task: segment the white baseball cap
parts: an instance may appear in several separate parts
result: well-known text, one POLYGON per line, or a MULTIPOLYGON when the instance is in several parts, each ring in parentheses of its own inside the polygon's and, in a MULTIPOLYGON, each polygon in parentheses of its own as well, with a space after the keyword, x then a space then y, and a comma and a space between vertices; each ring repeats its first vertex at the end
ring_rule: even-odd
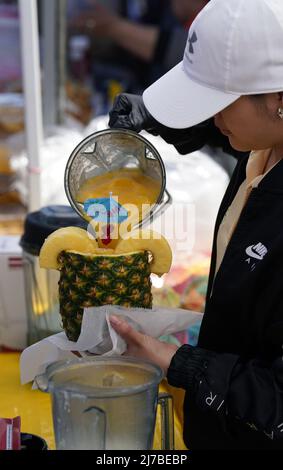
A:
POLYGON ((182 61, 143 92, 143 98, 145 106, 155 119, 163 125, 173 128, 187 128, 204 121, 210 118, 234 102, 242 95, 259 94, 283 91, 283 0, 211 0, 198 15, 190 27, 187 43, 182 61))

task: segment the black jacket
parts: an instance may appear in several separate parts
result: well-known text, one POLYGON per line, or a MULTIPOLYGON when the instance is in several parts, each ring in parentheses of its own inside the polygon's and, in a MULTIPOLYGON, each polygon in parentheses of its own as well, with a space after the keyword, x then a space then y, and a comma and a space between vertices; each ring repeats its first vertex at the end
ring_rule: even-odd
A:
POLYGON ((168 380, 171 385, 183 388, 187 391, 184 406, 184 440, 189 449, 283 449, 283 160, 278 163, 252 192, 242 213, 214 282, 216 258, 216 238, 219 226, 246 175, 247 157, 242 157, 238 163, 222 202, 216 224, 205 312, 200 332, 198 346, 194 348, 187 345, 182 346, 174 356, 168 371, 168 380))

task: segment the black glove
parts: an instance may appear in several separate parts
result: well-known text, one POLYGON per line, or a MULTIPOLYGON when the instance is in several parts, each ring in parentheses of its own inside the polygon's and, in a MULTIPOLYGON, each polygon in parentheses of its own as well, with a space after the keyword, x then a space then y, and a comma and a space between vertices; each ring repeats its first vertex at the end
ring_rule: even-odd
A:
POLYGON ((221 147, 227 152, 236 156, 234 151, 229 143, 229 139, 225 136, 215 127, 213 118, 192 127, 183 129, 173 129, 165 126, 156 121, 147 110, 143 102, 142 96, 130 94, 121 94, 116 97, 113 107, 109 114, 109 127, 114 128, 123 128, 133 130, 137 132, 144 130, 154 135, 159 135, 168 143, 174 145, 177 150, 180 154, 187 154, 201 149, 204 145, 208 144, 214 147, 221 147))
POLYGON ((116 97, 114 102, 113 107, 109 114, 110 117, 109 122, 109 127, 114 128, 123 128, 132 130, 138 132, 145 130, 149 132, 152 131, 153 134, 155 131, 158 136, 158 132, 154 130, 158 123, 150 114, 145 107, 141 96, 132 94, 121 94, 116 97))

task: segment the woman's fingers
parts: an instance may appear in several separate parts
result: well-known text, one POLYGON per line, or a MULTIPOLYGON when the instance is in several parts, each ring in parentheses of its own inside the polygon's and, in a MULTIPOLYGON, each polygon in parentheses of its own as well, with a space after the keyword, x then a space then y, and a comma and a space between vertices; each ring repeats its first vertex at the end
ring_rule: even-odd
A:
POLYGON ((128 345, 135 344, 139 343, 139 337, 142 335, 136 331, 125 321, 118 317, 114 315, 113 314, 110 318, 110 323, 111 325, 118 334, 125 340, 128 345))
POLYGON ((126 355, 130 355, 139 358, 150 361, 160 366, 166 374, 171 360, 173 356, 178 348, 176 345, 173 345, 162 342, 152 337, 141 333, 133 329, 126 321, 115 315, 111 315, 110 320, 110 324, 119 335, 123 338, 127 345, 126 355))

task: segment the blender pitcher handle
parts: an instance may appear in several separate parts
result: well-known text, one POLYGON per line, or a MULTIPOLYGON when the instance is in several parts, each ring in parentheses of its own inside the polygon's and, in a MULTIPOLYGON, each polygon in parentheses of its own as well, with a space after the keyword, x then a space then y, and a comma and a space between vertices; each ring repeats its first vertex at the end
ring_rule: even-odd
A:
POLYGON ((157 209, 152 211, 142 220, 139 223, 135 228, 140 228, 147 225, 147 224, 152 222, 156 217, 161 215, 164 213, 168 206, 172 204, 172 197, 170 193, 169 193, 167 189, 164 190, 164 195, 162 200, 158 206, 157 209))
POLYGON ((166 393, 161 393, 158 397, 158 403, 161 407, 161 450, 174 450, 174 418, 173 403, 173 399, 171 395, 166 393))
POLYGON ((165 189, 163 198, 157 210, 153 212, 152 217, 154 218, 158 215, 162 215, 166 209, 168 205, 171 205, 172 203, 172 197, 170 193, 169 193, 167 189, 165 189))
POLYGON ((34 378, 34 381, 40 391, 44 392, 48 392, 49 383, 48 382, 47 376, 44 374, 40 375, 39 375, 34 378))
POLYGON ((94 406, 90 406, 90 407, 84 410, 82 419, 83 421, 84 428, 89 435, 92 435, 92 445, 91 450, 105 450, 106 446, 106 415, 105 411, 98 407, 94 406))

